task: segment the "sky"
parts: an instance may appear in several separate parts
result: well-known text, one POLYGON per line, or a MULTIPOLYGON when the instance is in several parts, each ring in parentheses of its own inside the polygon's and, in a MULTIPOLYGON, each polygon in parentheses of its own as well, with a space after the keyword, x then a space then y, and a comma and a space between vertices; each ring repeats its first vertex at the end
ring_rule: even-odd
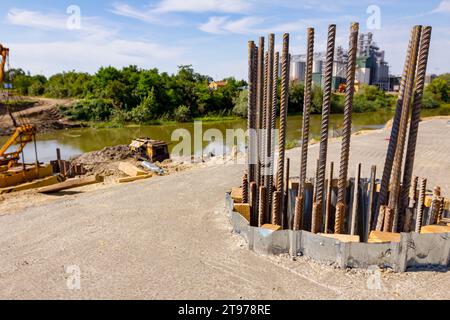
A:
POLYGON ((10 48, 10 67, 19 67, 34 74, 50 75, 59 72, 73 70, 94 73, 101 66, 111 65, 119 68, 133 64, 141 68, 157 68, 161 71, 172 73, 176 72, 178 65, 192 64, 196 71, 210 76, 217 80, 230 76, 245 80, 247 72, 247 42, 272 32, 276 34, 276 48, 280 49, 282 34, 286 32, 290 34, 290 54, 305 53, 306 27, 315 27, 315 51, 325 50, 327 25, 334 22, 337 26, 337 44, 347 48, 350 22, 360 22, 360 32, 372 32, 378 45, 386 51, 386 58, 393 74, 401 74, 411 28, 416 24, 431 25, 433 29, 428 69, 428 73, 438 73, 450 72, 450 0, 417 1, 413 0, 241 0, 95 0, 39 0, 0 0, 0 43, 10 48))

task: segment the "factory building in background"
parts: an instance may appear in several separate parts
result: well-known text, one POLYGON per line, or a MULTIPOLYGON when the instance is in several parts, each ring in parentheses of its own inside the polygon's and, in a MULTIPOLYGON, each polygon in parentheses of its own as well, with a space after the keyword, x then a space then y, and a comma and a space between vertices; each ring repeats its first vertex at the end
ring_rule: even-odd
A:
MULTIPOLYGON (((379 48, 373 40, 373 34, 369 32, 366 34, 360 34, 358 41, 357 66, 355 79, 358 86, 363 84, 374 85, 385 91, 392 90, 390 83, 389 68, 388 64, 385 60, 385 52, 379 48)), ((337 90, 341 84, 345 83, 346 66, 348 59, 348 51, 339 46, 335 49, 335 59, 333 69, 333 89, 337 90)), ((291 55, 290 76, 290 80, 302 82, 304 81, 306 62, 306 54, 291 55)), ((323 67, 326 56, 326 52, 319 52, 314 54, 313 65, 313 84, 323 86, 323 67)))

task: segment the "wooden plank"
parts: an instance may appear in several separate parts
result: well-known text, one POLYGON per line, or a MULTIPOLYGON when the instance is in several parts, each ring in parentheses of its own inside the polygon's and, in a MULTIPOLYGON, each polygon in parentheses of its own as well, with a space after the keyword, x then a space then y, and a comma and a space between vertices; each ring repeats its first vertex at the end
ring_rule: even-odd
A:
POLYGON ((130 163, 126 162, 120 162, 119 165, 118 169, 128 175, 133 177, 135 176, 146 175, 149 173, 141 169, 130 163))
POLYGON ((234 205, 234 211, 237 212, 246 219, 250 222, 250 206, 251 205, 247 204, 238 203, 234 205))
POLYGON ((132 177, 126 177, 118 179, 118 182, 121 183, 126 183, 145 179, 150 178, 154 175, 152 174, 145 174, 147 175, 143 175, 132 177))
POLYGON ((6 172, 0 173, 0 188, 4 188, 17 185, 22 183, 29 182, 33 180, 47 177, 52 175, 53 171, 52 165, 48 164, 49 165, 39 166, 37 171, 35 166, 27 166, 25 171, 20 167, 16 167, 12 168, 6 172))
POLYGON ((341 241, 342 242, 360 242, 360 236, 358 235, 339 234, 331 234, 319 233, 317 234, 325 237, 330 238, 341 241))
POLYGON ((38 192, 43 193, 54 193, 60 191, 79 187, 97 183, 103 182, 104 178, 101 176, 96 175, 98 176, 93 176, 81 178, 69 179, 61 183, 45 187, 38 189, 38 192))
POLYGON ((445 233, 450 233, 450 226, 446 225, 425 225, 427 226, 422 226, 420 234, 426 234, 445 233))
POLYGON ((45 177, 47 178, 37 180, 35 181, 22 184, 15 186, 0 189, 0 194, 4 194, 8 193, 15 192, 32 189, 48 186, 53 185, 57 183, 63 182, 65 180, 63 176, 59 175, 54 175, 56 176, 45 177))
POLYGON ((380 231, 372 231, 369 236, 368 243, 379 243, 396 242, 400 242, 400 233, 396 233, 380 231))
POLYGON ((265 224, 260 227, 266 229, 273 231, 277 231, 282 230, 282 227, 279 225, 269 224, 265 224))
POLYGON ((242 188, 240 187, 233 187, 231 193, 231 197, 235 203, 242 203, 242 188))

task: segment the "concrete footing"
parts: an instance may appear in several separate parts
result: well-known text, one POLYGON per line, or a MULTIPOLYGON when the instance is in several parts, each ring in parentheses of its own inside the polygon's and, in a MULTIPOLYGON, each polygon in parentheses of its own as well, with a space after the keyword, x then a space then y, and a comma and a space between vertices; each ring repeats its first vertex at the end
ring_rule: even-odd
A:
POLYGON ((287 230, 273 231, 265 228, 251 227, 246 219, 238 213, 233 211, 233 201, 230 194, 226 194, 226 207, 232 224, 233 232, 240 235, 246 240, 249 249, 262 254, 279 254, 288 253, 294 256, 307 256, 319 262, 337 266, 341 268, 367 268, 375 266, 383 268, 390 268, 396 272, 403 272, 413 269, 438 269, 447 270, 450 265, 450 233, 434 234, 401 233, 400 243, 362 243, 343 242, 306 231, 299 231, 287 230))

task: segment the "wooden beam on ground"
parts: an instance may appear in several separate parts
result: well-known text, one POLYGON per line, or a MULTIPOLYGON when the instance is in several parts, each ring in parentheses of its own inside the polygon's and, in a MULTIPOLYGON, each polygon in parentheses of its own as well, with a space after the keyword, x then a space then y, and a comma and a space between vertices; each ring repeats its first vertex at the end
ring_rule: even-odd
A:
POLYGON ((381 231, 374 231, 376 230, 372 231, 371 232, 369 236, 368 243, 379 243, 396 242, 400 242, 400 233, 387 232, 381 231))
POLYGON ((330 238, 341 241, 342 242, 360 242, 360 236, 358 235, 339 234, 332 234, 326 233, 328 234, 323 233, 319 233, 317 234, 325 237, 330 238))
POLYGON ((37 180, 31 182, 25 183, 15 186, 0 189, 0 194, 4 194, 26 190, 39 188, 56 184, 64 181, 66 179, 61 175, 54 175, 56 176, 52 176, 37 180))
POLYGON ((147 175, 142 175, 129 177, 119 178, 118 181, 120 183, 126 183, 135 181, 140 180, 151 178, 154 175, 152 174, 145 174, 147 175))
POLYGON ((282 230, 282 227, 279 225, 269 224, 265 224, 261 226, 261 228, 273 231, 277 231, 282 230))
POLYGON ((427 226, 422 226, 420 234, 427 234, 446 233, 450 233, 450 226, 446 225, 425 225, 427 226))
POLYGON ((236 203, 238 204, 234 204, 234 211, 237 212, 246 219, 250 222, 250 204, 236 203))
POLYGON ((64 190, 75 188, 92 184, 99 183, 103 182, 104 180, 103 176, 101 176, 95 175, 97 176, 93 176, 81 178, 69 179, 61 183, 56 184, 38 189, 38 192, 43 193, 53 193, 58 192, 64 190))
POLYGON ((234 203, 242 203, 242 188, 240 187, 233 187, 231 193, 231 198, 233 199, 234 203))
POLYGON ((119 165, 118 169, 129 176, 133 177, 142 175, 146 175, 149 173, 148 172, 143 170, 132 164, 127 162, 120 162, 119 165))

